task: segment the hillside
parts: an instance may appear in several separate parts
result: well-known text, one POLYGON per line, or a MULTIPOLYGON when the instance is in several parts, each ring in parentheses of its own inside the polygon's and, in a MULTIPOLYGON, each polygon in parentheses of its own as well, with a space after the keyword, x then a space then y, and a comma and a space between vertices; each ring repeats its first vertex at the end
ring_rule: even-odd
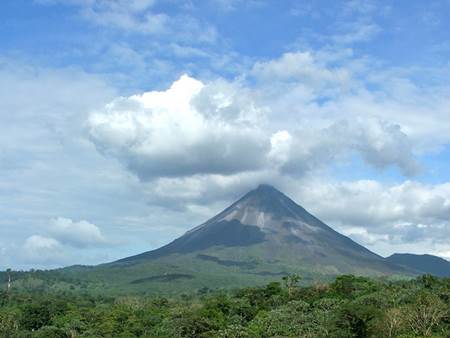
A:
POLYGON ((430 274, 437 276, 444 277, 450 277, 450 262, 442 258, 436 256, 425 254, 424 255, 408 254, 407 253, 401 254, 396 253, 386 258, 386 260, 394 264, 401 265, 407 268, 430 274))

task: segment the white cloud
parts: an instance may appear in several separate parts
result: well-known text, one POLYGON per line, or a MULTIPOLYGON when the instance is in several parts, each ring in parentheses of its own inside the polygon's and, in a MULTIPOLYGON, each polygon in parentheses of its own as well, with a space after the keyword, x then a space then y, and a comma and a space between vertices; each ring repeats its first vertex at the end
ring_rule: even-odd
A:
POLYGON ((82 14, 86 19, 99 25, 116 27, 127 31, 131 31, 148 34, 157 34, 165 31, 170 19, 166 14, 160 13, 155 13, 148 11, 154 4, 155 0, 140 0, 124 1, 118 0, 106 1, 98 0, 96 1, 82 2, 83 7, 82 14))
POLYGON ((232 202, 243 194, 254 188, 261 182, 270 182, 277 178, 276 172, 268 170, 263 171, 238 173, 231 175, 198 175, 187 177, 160 178, 148 183, 144 183, 143 188, 150 204, 162 206, 168 208, 187 210, 192 207, 198 210, 199 206, 209 210, 202 215, 209 217, 219 210, 214 210, 214 206, 225 207, 227 203, 232 202))
POLYGON ((335 30, 337 33, 333 34, 329 37, 333 43, 341 45, 352 44, 369 41, 373 39, 376 35, 382 31, 382 27, 376 22, 376 16, 383 16, 389 13, 390 9, 389 5, 381 4, 371 0, 352 0, 343 2, 339 9, 340 13, 338 15, 339 18, 336 22, 335 30))
POLYGON ((442 74, 448 74, 448 68, 428 69, 420 68, 388 69, 375 60, 355 57, 351 49, 340 49, 294 52, 284 54, 276 59, 256 63, 251 71, 251 76, 257 80, 256 88, 262 103, 269 108, 275 125, 280 128, 295 125, 305 126, 309 129, 325 128, 340 120, 353 121, 378 120, 399 129, 396 134, 403 133, 412 142, 414 154, 421 153, 441 147, 450 142, 450 134, 446 132, 450 127, 448 116, 450 108, 450 88, 442 78, 442 74), (428 76, 427 84, 417 80, 423 78, 425 72, 428 76))
POLYGON ((442 257, 447 260, 450 261, 450 250, 437 250, 433 252, 430 254, 436 255, 442 257))
POLYGON ((286 130, 282 130, 277 132, 272 135, 270 139, 271 147, 270 151, 268 155, 269 160, 277 167, 284 164, 289 161, 290 156, 292 151, 292 137, 290 133, 286 130))
MULTIPOLYGON (((190 15, 184 14, 180 11, 178 15, 169 15, 163 12, 154 10, 158 0, 35 0, 37 3, 50 5, 57 3, 65 5, 77 6, 79 9, 79 15, 85 20, 95 25, 102 26, 109 28, 115 28, 123 32, 147 35, 160 38, 169 36, 171 41, 179 40, 184 41, 187 39, 194 43, 214 43, 217 38, 217 33, 214 27, 190 15)), ((179 9, 183 9, 182 5, 179 9)))
POLYGON ((92 140, 100 151, 117 158, 143 180, 165 177, 179 177, 210 174, 230 175, 247 171, 256 171, 277 168, 284 174, 299 176, 317 168, 326 168, 331 161, 340 159, 353 153, 358 153, 371 165, 377 168, 398 166, 405 175, 415 174, 418 167, 412 154, 412 147, 406 134, 401 131, 400 127, 375 118, 366 119, 342 120, 328 125, 308 127, 300 121, 288 126, 289 130, 275 130, 270 120, 270 111, 257 101, 259 93, 237 83, 220 80, 205 84, 185 74, 167 90, 162 92, 155 91, 116 100, 107 105, 105 109, 92 113, 87 124, 92 140))
MULTIPOLYGON (((86 221, 75 222, 70 219, 60 217, 52 220, 50 225, 46 228, 40 229, 41 234, 35 234, 27 237, 19 246, 12 241, 7 245, 3 244, 0 252, 4 251, 4 258, 7 264, 19 264, 25 267, 58 267, 70 264, 79 264, 83 262, 92 262, 92 259, 98 259, 99 254, 94 250, 109 244, 97 226, 86 221), (81 249, 92 249, 86 256, 78 250, 81 249)), ((108 258, 104 255, 101 255, 103 260, 108 258)))
POLYGON ((380 27, 372 22, 356 22, 349 26, 346 32, 332 37, 335 43, 342 44, 351 44, 357 42, 362 42, 371 40, 375 36, 381 31, 380 27))
POLYGON ((269 145, 264 138, 259 123, 256 119, 260 111, 250 100, 238 95, 238 89, 220 82, 207 86, 196 80, 184 75, 165 92, 150 92, 116 100, 106 106, 105 110, 92 114, 88 122, 88 126, 91 138, 101 151, 123 160, 129 168, 144 180, 164 176, 186 176, 201 174, 231 173, 256 169, 260 167, 269 145))
POLYGON ((405 134, 401 132, 400 127, 377 119, 357 119, 353 121, 344 120, 338 121, 323 129, 307 128, 303 126, 296 130, 294 136, 280 140, 276 142, 272 138, 272 152, 282 147, 283 161, 280 166, 280 171, 294 176, 302 176, 307 172, 319 168, 326 168, 333 161, 344 159, 354 153, 360 154, 367 163, 376 168, 383 169, 390 166, 396 166, 407 176, 417 174, 418 166, 412 154, 412 146, 405 134))
POLYGON ((372 0, 348 0, 343 3, 342 8, 343 12, 341 13, 346 16, 350 16, 356 13, 365 15, 370 14, 378 10, 379 10, 379 4, 372 0))
POLYGON ((362 227, 344 227, 339 229, 341 233, 352 238, 353 239, 358 242, 366 245, 371 244, 375 244, 381 241, 389 241, 389 234, 377 234, 369 232, 366 228, 362 227))
POLYGON ((303 183, 297 191, 297 199, 310 209, 313 213, 325 220, 331 225, 335 225, 345 233, 355 235, 365 243, 371 244, 381 241, 387 241, 392 244, 407 243, 415 243, 429 241, 437 245, 445 244, 449 246, 448 239, 450 235, 450 183, 431 185, 410 181, 392 185, 382 184, 373 180, 365 180, 335 183, 318 180, 303 183))
MULTIPOLYGON (((302 86, 305 91, 312 91, 312 94, 325 96, 323 92, 331 89, 335 90, 341 87, 345 87, 351 78, 351 74, 348 69, 336 66, 334 67, 327 67, 326 63, 315 55, 308 51, 303 52, 290 52, 283 54, 280 58, 262 62, 256 62, 252 70, 252 74, 261 81, 265 82, 275 87, 280 86, 285 83, 291 84, 295 83, 297 87, 302 86)), ((283 86, 283 90, 287 87, 283 86)))
POLYGON ((77 222, 67 218, 59 217, 53 220, 52 220, 49 232, 53 237, 62 243, 80 248, 96 246, 101 246, 107 244, 108 242, 101 232, 98 226, 83 220, 77 222))
MULTIPOLYGON (((5 240, 0 244, 4 249, 0 253, 2 262, 16 268, 44 268, 78 263, 91 264, 107 261, 104 254, 102 259, 97 251, 105 251, 105 243, 86 247, 82 250, 61 240, 50 232, 51 220, 55 215, 69 215, 78 219, 100 219, 109 227, 104 229, 106 238, 117 244, 124 235, 115 231, 115 218, 146 204, 138 199, 136 189, 128 193, 128 174, 114 161, 101 156, 83 134, 83 127, 89 111, 110 101, 117 93, 100 76, 69 67, 56 69, 35 66, 7 58, 0 58, 0 212, 2 216, 0 223, 0 238, 5 240), (23 243, 33 234, 55 241, 46 241, 55 251, 62 246, 62 254, 53 257, 46 262, 32 262, 39 259, 31 255, 21 255, 23 243)), ((39 240, 29 239, 27 247, 36 247, 39 240)))
POLYGON ((67 257, 63 247, 58 241, 53 238, 37 235, 32 235, 26 239, 23 245, 23 250, 19 255, 22 259, 28 263, 37 264, 60 264, 66 261, 67 257))

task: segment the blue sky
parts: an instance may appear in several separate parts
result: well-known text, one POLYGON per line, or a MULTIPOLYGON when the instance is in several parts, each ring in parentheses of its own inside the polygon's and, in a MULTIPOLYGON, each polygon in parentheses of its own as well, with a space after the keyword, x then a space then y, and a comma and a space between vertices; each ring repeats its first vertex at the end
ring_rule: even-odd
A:
POLYGON ((246 191, 263 182, 273 184, 330 225, 381 255, 397 252, 430 253, 450 258, 450 117, 450 33, 450 1, 298 1, 222 0, 200 1, 144 0, 5 0, 0 4, 0 227, 0 254, 2 265, 16 268, 49 267, 103 262, 158 247, 217 213, 246 191))

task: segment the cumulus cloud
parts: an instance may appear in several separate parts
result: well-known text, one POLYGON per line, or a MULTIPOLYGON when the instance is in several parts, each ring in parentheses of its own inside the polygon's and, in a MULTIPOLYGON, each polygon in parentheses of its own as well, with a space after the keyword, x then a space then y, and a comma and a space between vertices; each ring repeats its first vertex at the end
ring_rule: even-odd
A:
POLYGON ((144 180, 156 177, 190 176, 196 174, 229 174, 237 172, 257 169, 262 165, 264 156, 269 146, 265 139, 259 122, 255 118, 260 112, 252 102, 241 97, 236 101, 236 92, 223 87, 220 83, 207 87, 199 81, 184 75, 166 91, 146 93, 116 100, 106 106, 105 110, 92 114, 88 122, 88 126, 91 138, 101 151, 123 160, 130 169, 144 180))
MULTIPOLYGON (((98 227, 93 224, 83 220, 77 222, 67 218, 58 217, 52 220, 46 228, 41 229, 40 234, 35 234, 27 237, 22 244, 12 243, 8 245, 3 245, 4 257, 7 262, 11 261, 17 264, 19 263, 26 267, 56 267, 72 263, 80 263, 84 261, 88 262, 94 258, 97 260, 99 255, 95 253, 95 250, 111 243, 105 238, 98 227), (89 254, 85 257, 78 252, 79 249, 92 249, 89 254)), ((103 255, 102 260, 107 256, 103 255)))
POLYGON ((286 131, 275 133, 271 140, 272 147, 269 156, 279 167, 281 173, 285 173, 295 176, 300 176, 313 169, 326 167, 332 161, 337 161, 350 155, 354 152, 360 154, 367 163, 376 168, 385 168, 391 166, 397 166, 405 176, 415 175, 419 169, 418 165, 412 153, 412 146, 407 136, 401 131, 399 126, 372 118, 363 120, 359 119, 352 121, 344 120, 338 121, 326 128, 317 130, 311 129, 299 129, 292 135, 286 131))
POLYGON ((418 169, 408 137, 399 126, 376 118, 355 118, 351 120, 344 119, 321 126, 308 127, 300 120, 292 125, 285 125, 286 130, 276 130, 271 123, 269 109, 257 101, 258 93, 238 83, 220 80, 205 84, 184 74, 167 91, 155 91, 117 99, 106 106, 103 110, 92 113, 87 124, 91 139, 102 153, 118 158, 133 172, 144 181, 161 177, 181 177, 212 174, 229 175, 250 171, 254 172, 276 168, 280 173, 295 176, 301 176, 314 169, 327 167, 330 161, 336 161, 353 153, 359 153, 367 163, 377 168, 396 166, 406 175, 414 175, 418 169))
POLYGON ((100 231, 99 227, 84 220, 78 221, 74 221, 68 218, 59 217, 53 220, 52 220, 49 232, 52 236, 60 242, 69 245, 80 248, 103 245, 107 244, 108 242, 100 231))
POLYGON ((119 159, 143 180, 161 177, 180 177, 211 174, 228 175, 246 171, 260 171, 275 167, 284 174, 299 176, 357 153, 371 166, 382 169, 396 165, 405 176, 413 176, 421 170, 414 157, 431 147, 435 149, 449 141, 445 128, 450 128, 444 117, 448 104, 445 87, 437 87, 425 91, 408 78, 411 73, 376 71, 376 65, 369 67, 368 60, 355 58, 351 49, 332 50, 291 52, 272 60, 256 62, 249 73, 248 82, 213 81, 206 84, 184 75, 165 92, 149 92, 115 100, 103 109, 91 115, 88 125, 91 138, 101 151, 119 159), (169 97, 182 105, 176 106, 169 97))

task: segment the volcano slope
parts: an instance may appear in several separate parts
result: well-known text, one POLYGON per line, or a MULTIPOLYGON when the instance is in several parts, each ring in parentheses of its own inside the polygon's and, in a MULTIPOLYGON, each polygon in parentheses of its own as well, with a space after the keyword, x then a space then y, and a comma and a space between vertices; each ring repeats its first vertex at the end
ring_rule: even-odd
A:
POLYGON ((279 280, 282 276, 295 273, 301 275, 306 282, 314 280, 328 280, 340 274, 350 274, 370 276, 397 275, 412 275, 413 271, 390 262, 334 230, 312 215, 281 192, 269 185, 260 185, 220 213, 204 223, 190 230, 174 241, 158 249, 122 259, 114 262, 93 267, 73 267, 65 270, 66 274, 75 276, 82 272, 84 277, 99 282, 103 288, 113 288, 117 290, 131 292, 145 291, 151 293, 166 293, 197 290, 202 288, 237 287, 262 284, 272 280, 279 280))

